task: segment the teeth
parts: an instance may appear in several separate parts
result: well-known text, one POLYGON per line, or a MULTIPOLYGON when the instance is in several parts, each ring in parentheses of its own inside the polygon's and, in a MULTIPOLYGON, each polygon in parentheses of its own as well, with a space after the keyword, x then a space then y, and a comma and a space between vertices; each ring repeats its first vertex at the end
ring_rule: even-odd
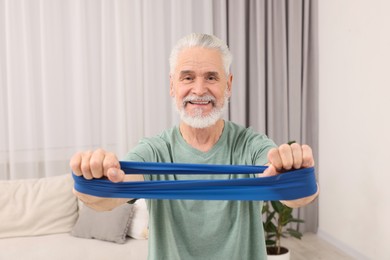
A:
POLYGON ((191 104, 196 104, 205 105, 209 103, 211 101, 190 101, 191 104))

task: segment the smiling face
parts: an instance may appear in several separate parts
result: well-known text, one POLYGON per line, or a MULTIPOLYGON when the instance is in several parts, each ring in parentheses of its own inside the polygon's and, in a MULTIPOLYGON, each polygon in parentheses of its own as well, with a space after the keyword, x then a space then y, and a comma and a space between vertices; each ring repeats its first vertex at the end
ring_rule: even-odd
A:
POLYGON ((179 54, 177 59, 176 68, 170 78, 170 94, 175 100, 177 109, 183 122, 195 128, 204 128, 214 125, 223 116, 223 112, 227 107, 228 100, 231 94, 231 90, 232 76, 225 73, 221 55, 218 50, 199 47, 193 47, 182 50, 179 54))

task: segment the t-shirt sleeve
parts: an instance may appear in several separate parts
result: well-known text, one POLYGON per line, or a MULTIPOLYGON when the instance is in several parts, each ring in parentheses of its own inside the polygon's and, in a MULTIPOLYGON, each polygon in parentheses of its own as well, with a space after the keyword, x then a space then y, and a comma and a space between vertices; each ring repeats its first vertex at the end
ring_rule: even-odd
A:
MULTIPOLYGON (((156 137, 157 138, 145 138, 141 140, 133 149, 128 152, 124 159, 125 161, 144 162, 167 162, 165 155, 170 153, 168 147, 164 141, 160 138, 156 137)), ((145 180, 151 180, 151 175, 144 174, 145 180)))
POLYGON ((138 145, 128 152, 124 159, 124 160, 129 161, 140 162, 144 162, 148 161, 148 157, 151 157, 147 154, 150 154, 151 150, 150 152, 151 149, 147 149, 149 148, 146 144, 142 144, 141 141, 138 145))
POLYGON ((252 151, 253 161, 255 165, 264 165, 268 163, 268 152, 273 148, 277 147, 277 145, 270 139, 265 135, 261 134, 257 135, 257 136, 253 137, 252 146, 252 151))

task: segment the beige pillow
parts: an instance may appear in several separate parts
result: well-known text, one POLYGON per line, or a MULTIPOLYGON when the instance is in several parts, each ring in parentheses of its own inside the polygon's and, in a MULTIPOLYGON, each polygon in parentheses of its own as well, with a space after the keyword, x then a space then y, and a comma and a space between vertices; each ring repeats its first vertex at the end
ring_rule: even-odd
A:
POLYGON ((0 214, 0 238, 9 237, 40 235, 69 232, 76 222, 78 215, 78 206, 76 197, 72 194, 73 180, 70 174, 58 176, 35 179, 11 180, 4 180, 0 181, 0 203, 1 207, 0 214))
POLYGON ((126 236, 132 219, 134 206, 131 204, 126 203, 110 211, 96 211, 86 206, 85 206, 80 210, 80 214, 76 224, 73 229, 71 233, 72 235, 77 237, 84 238, 96 239, 118 243, 123 244, 126 240, 126 236))
POLYGON ((136 239, 148 239, 148 230, 149 232, 148 226, 149 216, 145 199, 139 199, 133 204, 134 206, 134 212, 132 220, 128 232, 128 236, 129 236, 136 239))

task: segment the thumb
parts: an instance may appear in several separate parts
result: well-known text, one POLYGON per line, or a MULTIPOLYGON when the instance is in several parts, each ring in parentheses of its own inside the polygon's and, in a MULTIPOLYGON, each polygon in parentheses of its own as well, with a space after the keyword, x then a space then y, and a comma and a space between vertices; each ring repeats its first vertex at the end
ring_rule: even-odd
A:
POLYGON ((125 173, 120 169, 116 168, 110 168, 107 173, 107 176, 110 181, 115 182, 123 182, 125 177, 125 173))
POLYGON ((265 169, 262 176, 265 177, 273 176, 278 174, 278 172, 275 167, 271 164, 270 164, 266 170, 265 169))

